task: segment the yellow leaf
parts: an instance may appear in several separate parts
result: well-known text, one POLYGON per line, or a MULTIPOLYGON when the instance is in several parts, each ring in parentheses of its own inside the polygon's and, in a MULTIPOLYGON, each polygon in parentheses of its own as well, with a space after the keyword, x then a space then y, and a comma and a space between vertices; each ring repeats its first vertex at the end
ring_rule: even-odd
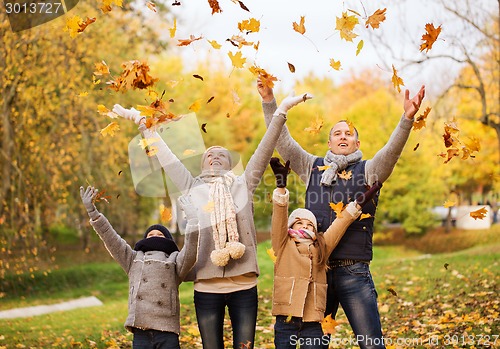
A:
POLYGON ((475 211, 470 212, 470 216, 476 220, 477 219, 481 219, 481 220, 485 218, 488 211, 485 207, 482 207, 482 208, 475 211))
POLYGON ((147 3, 146 1, 146 6, 152 11, 156 13, 157 12, 156 7, 157 6, 153 3, 148 1, 147 3))
POLYGON ((404 83, 402 79, 397 75, 397 71, 394 66, 393 64, 392 66, 393 71, 392 82, 395 88, 396 88, 399 94, 400 91, 401 93, 401 85, 404 86, 404 83))
POLYGON ((102 62, 94 63, 95 69, 96 70, 92 73, 96 76, 99 76, 106 75, 110 74, 109 68, 105 62, 106 61, 100 61, 102 62))
POLYGON ((343 12, 341 17, 336 17, 336 30, 339 30, 341 39, 352 42, 352 38, 353 39, 359 36, 352 31, 359 22, 357 17, 353 15, 348 16, 347 12, 343 12))
POLYGON ((250 72, 261 79, 262 83, 266 86, 270 88, 274 88, 274 81, 277 81, 277 78, 272 75, 268 73, 263 69, 255 65, 249 68, 250 72))
POLYGON ((304 129, 304 131, 306 131, 312 134, 318 134, 320 131, 322 127, 324 122, 322 118, 318 117, 317 116, 316 120, 312 121, 310 126, 304 129))
POLYGON ((359 55, 359 54, 364 46, 364 41, 362 40, 360 40, 357 46, 356 55, 356 56, 359 55))
POLYGON ((338 71, 341 70, 341 63, 340 61, 336 61, 332 58, 331 60, 330 58, 330 66, 334 69, 338 71))
POLYGON ((219 49, 223 46, 221 45, 214 40, 207 40, 214 49, 219 49))
POLYGON ((328 165, 324 165, 326 166, 318 166, 318 170, 320 171, 324 171, 332 167, 328 165))
POLYGON ((169 28, 170 38, 174 38, 176 33, 177 25, 176 18, 174 18, 173 27, 171 28, 169 28))
POLYGON ((79 97, 87 97, 88 96, 88 92, 86 91, 84 92, 80 92, 78 96, 79 97))
POLYGON ((196 152, 195 150, 191 149, 187 149, 183 151, 183 155, 185 156, 195 154, 196 152))
POLYGON ((146 152, 147 156, 151 157, 156 155, 157 154, 159 149, 157 148, 159 147, 153 146, 148 146, 150 147, 146 148, 146 152))
POLYGON ((145 149, 150 146, 154 143, 159 141, 159 138, 145 138, 140 140, 138 145, 143 149, 145 149))
POLYGON ((336 332, 335 327, 338 326, 339 323, 334 319, 333 318, 331 314, 327 315, 329 316, 324 317, 321 323, 321 325, 324 334, 333 334, 336 332))
POLYGON ((246 61, 246 58, 242 57, 242 55, 241 51, 239 51, 234 54, 231 52, 228 53, 229 58, 231 59, 232 65, 236 68, 242 68, 246 61))
POLYGON ((242 22, 238 23, 238 27, 239 31, 244 32, 242 31, 253 32, 259 32, 260 28, 260 21, 255 19, 256 18, 252 18, 248 20, 243 20, 242 22))
POLYGON ((366 219, 371 217, 373 216, 369 213, 363 213, 361 214, 359 219, 361 220, 366 219))
POLYGON ((424 110, 423 114, 421 114, 417 117, 415 119, 413 123, 413 130, 418 130, 426 126, 426 119, 432 108, 428 107, 424 110))
POLYGON ((112 9, 111 5, 114 4, 120 7, 122 7, 122 0, 103 0, 102 2, 102 6, 100 6, 101 11, 104 13, 110 12, 112 9))
POLYGON ((77 15, 76 15, 67 19, 66 24, 64 31, 68 31, 71 37, 71 38, 75 38, 77 35, 85 30, 87 26, 96 21, 96 18, 92 18, 86 17, 88 18, 84 21, 77 15))
POLYGON ((329 205, 331 208, 336 214, 339 219, 340 217, 341 219, 342 215, 341 213, 344 208, 344 206, 343 202, 339 202, 335 204, 332 202, 330 202, 329 205))
POLYGON ((113 137, 116 131, 120 130, 119 124, 117 122, 113 122, 100 131, 101 135, 105 136, 109 136, 113 137))
POLYGON ((298 24, 295 22, 293 22, 293 27, 294 31, 295 31, 303 35, 304 33, 305 35, 306 29, 304 24, 305 22, 305 16, 301 16, 300 19, 300 23, 298 24))
POLYGON ((209 202, 203 207, 203 211, 208 212, 212 212, 214 209, 214 203, 215 202, 211 201, 209 202))
POLYGON ((98 104, 98 108, 97 110, 100 115, 108 116, 109 117, 113 119, 118 118, 118 115, 104 106, 105 105, 100 104, 99 106, 98 104))
POLYGON ((342 172, 337 175, 342 179, 347 180, 348 180, 352 178, 352 171, 346 172, 344 169, 342 172))
POLYGON ((201 99, 197 99, 188 109, 194 112, 198 112, 201 108, 202 99, 201 101, 201 99))
POLYGON ((444 208, 447 208, 452 207, 456 205, 456 202, 454 201, 448 200, 443 203, 444 208))
POLYGON ((266 251, 270 258, 273 262, 274 263, 276 263, 276 260, 277 258, 272 247, 270 249, 266 249, 266 251))

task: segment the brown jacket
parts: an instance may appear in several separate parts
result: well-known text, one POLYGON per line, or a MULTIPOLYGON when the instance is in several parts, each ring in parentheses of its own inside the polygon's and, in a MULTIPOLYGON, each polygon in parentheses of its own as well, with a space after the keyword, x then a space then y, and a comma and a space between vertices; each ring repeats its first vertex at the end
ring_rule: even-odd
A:
MULTIPOLYGON (((299 317, 306 322, 319 322, 323 320, 326 303, 326 294, 327 290, 326 269, 319 266, 318 249, 317 243, 296 243, 288 234, 288 192, 284 195, 273 193, 273 210, 271 230, 272 245, 276 258, 274 269, 274 279, 272 315, 279 315, 299 317)), ((344 209, 341 217, 337 218, 326 231, 324 235, 327 247, 326 255, 330 254, 336 246, 348 227, 359 215, 360 211, 354 217, 344 209)))

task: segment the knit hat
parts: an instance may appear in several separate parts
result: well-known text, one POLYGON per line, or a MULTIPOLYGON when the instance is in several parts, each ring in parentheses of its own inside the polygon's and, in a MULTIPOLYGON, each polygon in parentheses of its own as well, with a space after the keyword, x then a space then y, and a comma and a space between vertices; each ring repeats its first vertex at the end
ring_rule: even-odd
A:
POLYGON ((147 238, 148 233, 154 230, 157 230, 161 232, 165 237, 166 238, 170 240, 174 240, 171 234, 168 229, 164 226, 160 224, 153 224, 155 225, 151 225, 146 231, 144 235, 144 238, 147 238))
POLYGON ((291 228, 298 220, 302 219, 306 219, 310 221, 313 225, 316 232, 317 232, 317 221, 315 216, 310 210, 302 208, 298 208, 293 211, 290 215, 288 219, 288 227, 291 228))

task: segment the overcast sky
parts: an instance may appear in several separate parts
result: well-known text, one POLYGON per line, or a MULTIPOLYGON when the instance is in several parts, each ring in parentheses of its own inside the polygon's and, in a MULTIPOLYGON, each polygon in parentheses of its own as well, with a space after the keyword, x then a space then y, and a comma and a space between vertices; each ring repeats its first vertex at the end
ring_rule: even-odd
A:
MULTIPOLYGON (((388 68, 394 63, 391 57, 379 58, 370 40, 368 33, 373 28, 365 29, 364 24, 367 17, 374 13, 376 9, 387 7, 386 20, 378 30, 393 43, 395 50, 407 55, 418 54, 419 40, 425 32, 425 23, 440 24, 438 15, 428 2, 411 1, 403 6, 397 1, 393 1, 388 5, 383 1, 295 0, 247 0, 243 2, 251 12, 243 11, 238 4, 228 0, 218 0, 223 12, 212 14, 207 0, 181 0, 181 6, 171 6, 178 22, 175 40, 186 39, 191 35, 200 36, 210 40, 215 40, 224 46, 219 50, 215 50, 204 40, 195 42, 189 46, 179 48, 187 61, 207 59, 207 54, 211 57, 219 55, 230 68, 231 62, 227 55, 229 51, 235 53, 238 49, 225 40, 239 33, 237 23, 252 17, 260 21, 260 31, 246 36, 246 41, 261 42, 257 52, 251 48, 244 48, 242 52, 249 65, 254 63, 280 79, 276 88, 289 89, 293 82, 313 72, 319 76, 326 76, 338 82, 350 76, 353 70, 359 70, 361 66, 381 70, 390 81, 393 72, 388 68), (354 31, 360 36, 350 43, 340 39, 339 32, 335 30, 336 18, 349 9, 355 11, 365 17, 354 31), (406 45, 401 39, 402 30, 401 23, 405 23, 405 29, 415 33, 413 45, 406 45), (292 22, 299 22, 301 15, 305 17, 306 32, 303 36, 292 29, 292 22), (333 70, 329 65, 331 58, 342 63, 342 71, 333 70), (356 46, 361 38, 364 42, 364 48, 356 57, 356 46), (291 73, 288 67, 288 62, 296 67, 296 73, 291 73)), ((421 74, 405 76, 403 71, 401 76, 405 81, 405 86, 416 91, 426 78, 421 74)))

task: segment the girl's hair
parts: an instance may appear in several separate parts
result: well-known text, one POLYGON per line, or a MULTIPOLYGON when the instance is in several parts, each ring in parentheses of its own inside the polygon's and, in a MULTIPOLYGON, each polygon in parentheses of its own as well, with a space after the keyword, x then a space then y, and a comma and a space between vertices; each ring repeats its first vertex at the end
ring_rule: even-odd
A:
POLYGON ((327 248, 325 239, 323 233, 316 232, 316 241, 318 245, 318 263, 321 268, 325 268, 326 269, 328 265, 328 260, 329 256, 326 255, 327 248))

